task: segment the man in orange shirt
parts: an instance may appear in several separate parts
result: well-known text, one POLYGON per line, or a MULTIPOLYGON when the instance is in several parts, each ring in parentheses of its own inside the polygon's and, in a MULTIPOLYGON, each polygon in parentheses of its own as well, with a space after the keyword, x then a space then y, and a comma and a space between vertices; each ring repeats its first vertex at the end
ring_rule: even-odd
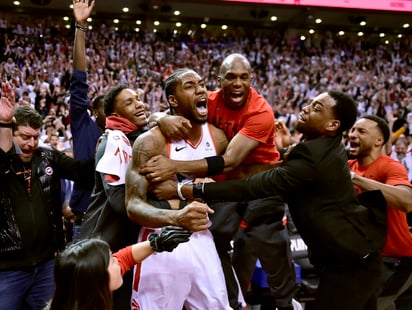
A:
MULTIPOLYGON (((356 122, 349 132, 350 156, 349 164, 354 185, 358 192, 374 190, 381 190, 387 202, 387 229, 386 242, 382 252, 385 267, 382 288, 378 301, 378 310, 394 309, 397 298, 405 291, 412 286, 412 235, 407 224, 406 213, 412 206, 412 190, 405 167, 399 162, 383 153, 382 149, 390 137, 390 130, 385 120, 375 115, 365 115, 356 122)), ((395 309, 401 309, 398 305, 395 309)), ((404 309, 411 309, 410 306, 404 309)))
MULTIPOLYGON (((226 136, 230 142, 223 156, 216 156, 194 161, 171 161, 163 156, 153 157, 140 172, 153 182, 159 182, 169 179, 177 173, 188 173, 200 176, 212 176, 224 173, 226 179, 238 179, 274 167, 281 157, 275 147, 274 138, 274 113, 268 102, 251 87, 252 79, 252 70, 249 61, 242 54, 231 54, 224 59, 221 65, 218 80, 221 88, 208 94, 208 121, 225 132, 226 136)), ((273 305, 279 309, 292 309, 292 297, 296 287, 294 270, 291 258, 288 235, 282 222, 285 212, 285 202, 278 196, 243 202, 224 203, 215 208, 215 214, 211 215, 212 225, 210 229, 214 235, 216 246, 224 269, 231 307, 236 310, 241 308, 238 297, 238 284, 233 274, 231 258, 228 252, 232 250, 230 243, 234 238, 242 219, 242 240, 237 240, 234 250, 235 254, 233 262, 242 292, 246 292, 254 270, 257 258, 261 261, 263 268, 267 274, 273 305)), ((174 135, 175 139, 185 135, 190 128, 188 121, 182 118, 178 119, 178 124, 184 124, 183 128, 175 125, 171 126, 166 120, 172 118, 168 116, 158 120, 158 125, 166 136, 174 135), (175 135, 181 129, 181 135, 175 135)), ((161 199, 171 199, 177 196, 175 190, 172 197, 157 197, 161 199)))

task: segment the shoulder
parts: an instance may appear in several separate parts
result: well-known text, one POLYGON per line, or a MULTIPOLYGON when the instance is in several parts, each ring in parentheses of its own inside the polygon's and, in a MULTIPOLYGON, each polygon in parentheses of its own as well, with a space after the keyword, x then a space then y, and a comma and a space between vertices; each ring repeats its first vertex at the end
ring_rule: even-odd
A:
POLYGON ((43 147, 38 147, 37 152, 36 152, 42 159, 55 160, 60 156, 62 152, 58 151, 48 147, 45 147, 41 146, 43 147))
POLYGON ((216 100, 218 98, 222 91, 220 90, 222 89, 217 89, 219 90, 209 91, 208 94, 208 99, 211 100, 216 100))
POLYGON ((250 87, 249 96, 249 100, 260 105, 267 105, 270 109, 270 106, 266 99, 260 94, 252 87, 250 87))
POLYGON ((223 130, 218 128, 212 124, 210 123, 208 123, 208 127, 211 134, 216 143, 219 148, 225 149, 228 143, 228 140, 223 130))
POLYGON ((148 149, 152 150, 159 149, 157 150, 163 149, 164 146, 167 145, 167 140, 165 136, 163 134, 158 126, 156 126, 141 134, 135 141, 133 148, 136 149, 144 149, 148 150, 148 149))
POLYGON ((402 163, 388 155, 382 154, 375 160, 375 166, 379 169, 386 168, 399 170, 397 169, 404 169, 402 163))
POLYGON ((252 88, 251 87, 250 91, 247 104, 246 103, 247 113, 254 115, 257 115, 264 116, 268 117, 274 121, 275 118, 273 109, 263 96, 257 93, 257 91, 252 88))

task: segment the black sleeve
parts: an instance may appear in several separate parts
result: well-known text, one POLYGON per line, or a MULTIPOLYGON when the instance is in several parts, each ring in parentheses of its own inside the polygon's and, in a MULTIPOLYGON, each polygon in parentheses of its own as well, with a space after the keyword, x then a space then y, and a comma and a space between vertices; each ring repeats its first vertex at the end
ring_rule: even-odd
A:
POLYGON ((76 160, 68 156, 63 152, 55 151, 59 153, 57 153, 58 161, 60 172, 62 178, 71 180, 76 182, 79 186, 88 188, 94 184, 94 180, 95 166, 94 158, 87 160, 82 161, 76 160))
POLYGON ((107 199, 109 200, 109 204, 111 207, 115 212, 116 213, 124 216, 127 217, 127 213, 125 203, 125 185, 118 185, 114 186, 110 185, 107 185, 106 196, 107 194, 107 199))
POLYGON ((203 197, 205 201, 246 201, 280 195, 286 202, 291 195, 296 195, 296 192, 300 190, 312 182, 316 176, 316 163, 312 161, 312 153, 304 146, 298 145, 291 152, 286 162, 283 166, 265 171, 251 176, 245 179, 211 183, 206 183, 204 187, 204 193, 203 197))

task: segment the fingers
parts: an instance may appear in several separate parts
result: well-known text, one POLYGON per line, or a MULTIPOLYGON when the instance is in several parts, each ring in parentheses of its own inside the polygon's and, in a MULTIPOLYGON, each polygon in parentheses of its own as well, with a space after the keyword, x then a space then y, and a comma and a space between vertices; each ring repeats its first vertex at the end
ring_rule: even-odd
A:
POLYGON ((212 214, 216 212, 207 205, 207 204, 197 201, 193 201, 188 205, 185 207, 189 209, 187 210, 191 210, 199 214, 201 214, 207 216, 207 214, 212 214))
POLYGON ((208 229, 210 225, 208 221, 206 224, 200 224, 192 225, 187 229, 189 229, 194 232, 196 232, 203 231, 208 229))
POLYGON ((9 103, 13 104, 15 100, 15 95, 13 89, 11 85, 8 81, 4 81, 6 82, 2 82, 2 93, 1 97, 7 98, 9 101, 9 103))
POLYGON ((209 214, 213 214, 216 212, 214 210, 209 207, 207 207, 207 213, 209 214))
POLYGON ((192 129, 192 126, 189 120, 185 119, 182 121, 182 125, 187 129, 186 132, 187 134, 187 130, 192 129))

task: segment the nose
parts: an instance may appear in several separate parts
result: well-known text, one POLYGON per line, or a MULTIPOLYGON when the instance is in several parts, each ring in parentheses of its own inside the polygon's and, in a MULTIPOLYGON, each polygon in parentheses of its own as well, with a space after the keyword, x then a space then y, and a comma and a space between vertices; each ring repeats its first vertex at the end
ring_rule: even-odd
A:
POLYGON ((303 107, 302 110, 304 113, 308 113, 309 111, 309 105, 307 105, 303 107))
POLYGON ((348 138, 350 139, 356 136, 356 130, 352 129, 351 128, 348 132, 348 138))
POLYGON ((236 86, 241 86, 242 84, 242 79, 240 77, 236 77, 233 82, 233 85, 236 86))
POLYGON ((197 84, 195 89, 196 91, 196 93, 202 93, 206 92, 206 86, 199 84, 197 84))
POLYGON ((137 99, 136 101, 135 99, 135 104, 136 108, 143 108, 145 107, 144 103, 141 99, 137 99))

